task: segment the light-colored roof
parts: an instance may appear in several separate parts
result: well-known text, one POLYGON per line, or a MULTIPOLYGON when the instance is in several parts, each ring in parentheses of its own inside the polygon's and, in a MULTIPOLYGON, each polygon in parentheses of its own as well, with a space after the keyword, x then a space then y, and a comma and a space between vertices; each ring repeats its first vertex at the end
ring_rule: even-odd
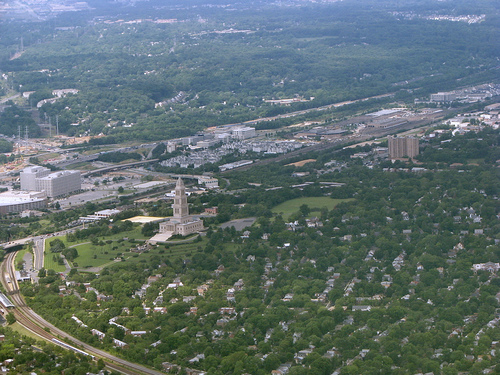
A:
POLYGON ((162 221, 166 219, 165 217, 160 217, 142 216, 137 216, 130 218, 126 219, 126 221, 130 221, 136 223, 146 223, 158 221, 162 221))
POLYGON ((4 206, 8 205, 25 203, 37 201, 42 201, 46 197, 41 197, 39 193, 32 193, 19 191, 13 192, 15 191, 9 191, 0 194, 0 206, 4 206))

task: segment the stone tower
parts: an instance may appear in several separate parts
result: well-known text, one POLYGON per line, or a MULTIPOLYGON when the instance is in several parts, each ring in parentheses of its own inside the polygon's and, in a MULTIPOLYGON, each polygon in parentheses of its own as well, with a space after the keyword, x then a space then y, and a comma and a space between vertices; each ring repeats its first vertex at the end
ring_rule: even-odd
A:
POLYGON ((185 192, 185 187, 183 182, 180 176, 177 182, 175 189, 175 193, 173 206, 173 218, 182 222, 182 218, 186 218, 189 216, 189 212, 186 193, 185 192))

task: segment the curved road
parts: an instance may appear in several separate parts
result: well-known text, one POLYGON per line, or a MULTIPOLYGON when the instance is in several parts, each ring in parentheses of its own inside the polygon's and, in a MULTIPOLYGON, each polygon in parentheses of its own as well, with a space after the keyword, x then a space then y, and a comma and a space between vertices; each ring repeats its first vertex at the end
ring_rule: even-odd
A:
POLYGON ((65 332, 57 328, 42 318, 27 306, 19 291, 18 285, 15 276, 14 262, 17 252, 12 252, 7 255, 1 266, 1 281, 10 299, 15 307, 10 310, 15 316, 17 321, 24 327, 43 339, 53 343, 52 339, 56 338, 66 340, 72 345, 81 349, 98 358, 102 358, 109 369, 117 371, 124 374, 133 375, 139 375, 143 374, 154 375, 164 375, 164 373, 124 360, 99 349, 93 347, 71 336, 65 332), (10 276, 10 281, 5 277, 10 276))

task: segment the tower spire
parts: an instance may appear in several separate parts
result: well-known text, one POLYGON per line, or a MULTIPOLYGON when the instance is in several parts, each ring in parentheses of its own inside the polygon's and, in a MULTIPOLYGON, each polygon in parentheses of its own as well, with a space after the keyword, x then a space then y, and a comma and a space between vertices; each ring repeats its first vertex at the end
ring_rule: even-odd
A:
POLYGON ((180 219, 185 218, 189 216, 189 212, 188 208, 187 197, 185 191, 185 187, 183 182, 180 176, 176 184, 175 190, 175 194, 173 208, 173 218, 180 219))

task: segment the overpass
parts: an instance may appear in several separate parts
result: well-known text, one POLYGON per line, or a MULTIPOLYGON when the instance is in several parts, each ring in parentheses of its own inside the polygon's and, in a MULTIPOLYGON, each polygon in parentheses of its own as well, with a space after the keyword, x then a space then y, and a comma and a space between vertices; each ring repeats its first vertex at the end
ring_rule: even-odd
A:
POLYGON ((9 250, 17 248, 17 247, 26 245, 28 243, 33 241, 33 238, 29 237, 27 238, 21 239, 8 242, 1 244, 0 243, 0 247, 4 249, 5 250, 9 250))
POLYGON ((132 168, 156 162, 160 159, 152 159, 150 160, 142 161, 123 164, 106 167, 82 173, 82 177, 89 177, 93 175, 97 175, 105 173, 119 170, 132 168))

